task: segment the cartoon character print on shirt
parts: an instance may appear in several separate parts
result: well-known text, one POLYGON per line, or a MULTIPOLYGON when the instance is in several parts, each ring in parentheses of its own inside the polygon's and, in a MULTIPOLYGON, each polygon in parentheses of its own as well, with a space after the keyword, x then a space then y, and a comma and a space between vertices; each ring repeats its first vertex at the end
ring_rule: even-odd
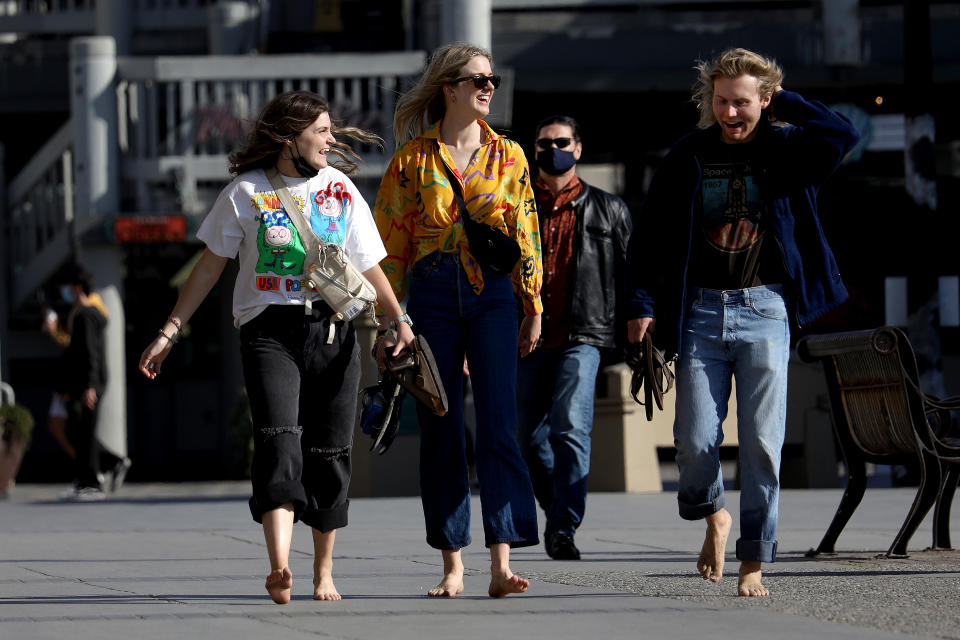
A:
POLYGON ((271 193, 256 193, 254 197, 254 203, 258 213, 260 225, 258 230, 257 241, 259 256, 255 269, 256 273, 272 273, 278 275, 296 275, 302 273, 305 251, 299 234, 276 196, 271 193))
POLYGON ((311 226, 322 243, 333 243, 343 247, 346 236, 346 216, 352 205, 352 197, 342 182, 335 182, 328 185, 326 189, 315 192, 312 197, 312 208, 310 220, 311 226))
POLYGON ((705 164, 702 188, 703 217, 702 225, 706 238, 718 250, 730 253, 736 253, 749 249, 761 236, 760 218, 761 204, 759 189, 754 179, 749 163, 705 164))

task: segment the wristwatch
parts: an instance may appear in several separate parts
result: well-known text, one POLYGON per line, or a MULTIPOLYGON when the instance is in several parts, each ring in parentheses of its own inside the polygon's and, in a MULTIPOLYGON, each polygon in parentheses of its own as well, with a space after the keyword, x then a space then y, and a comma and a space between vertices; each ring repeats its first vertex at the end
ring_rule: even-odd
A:
POLYGON ((395 321, 391 321, 391 327, 396 329, 398 324, 405 323, 411 328, 413 327, 413 323, 412 319, 408 313, 404 313, 398 317, 395 321))

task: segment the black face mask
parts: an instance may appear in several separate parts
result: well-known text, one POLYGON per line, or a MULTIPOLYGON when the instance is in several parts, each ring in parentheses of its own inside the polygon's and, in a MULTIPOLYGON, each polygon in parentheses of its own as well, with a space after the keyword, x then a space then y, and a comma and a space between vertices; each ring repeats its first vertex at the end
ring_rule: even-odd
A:
POLYGON ((297 172, 303 177, 308 179, 314 177, 319 173, 319 169, 315 168, 304 160, 301 156, 295 138, 294 142, 297 153, 296 157, 290 158, 297 172))
POLYGON ((543 171, 550 175, 560 175, 568 171, 576 164, 576 160, 572 151, 566 151, 553 147, 548 150, 539 150, 536 159, 537 166, 543 171))

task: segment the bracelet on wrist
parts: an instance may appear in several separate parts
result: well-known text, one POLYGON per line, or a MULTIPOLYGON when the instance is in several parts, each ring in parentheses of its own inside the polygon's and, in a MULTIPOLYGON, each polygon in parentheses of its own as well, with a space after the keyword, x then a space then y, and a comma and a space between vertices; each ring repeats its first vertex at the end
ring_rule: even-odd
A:
POLYGON ((177 333, 182 333, 182 326, 181 321, 177 318, 171 315, 166 319, 176 327, 177 333))
POLYGON ((171 345, 176 344, 178 340, 177 338, 178 334, 174 334, 172 337, 164 332, 163 328, 158 330, 158 334, 167 340, 171 345))
POLYGON ((391 321, 390 324, 391 328, 397 329, 400 323, 406 323, 412 330, 413 324, 412 319, 408 313, 402 313, 395 321, 391 321))

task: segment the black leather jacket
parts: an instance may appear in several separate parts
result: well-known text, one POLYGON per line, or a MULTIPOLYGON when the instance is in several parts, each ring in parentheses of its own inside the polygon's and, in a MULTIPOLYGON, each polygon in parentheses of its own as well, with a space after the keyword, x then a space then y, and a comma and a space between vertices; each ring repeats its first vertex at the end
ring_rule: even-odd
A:
POLYGON ((570 331, 567 341, 593 345, 602 348, 612 348, 625 343, 625 318, 622 312, 621 293, 625 273, 627 245, 632 227, 631 215, 623 200, 598 188, 593 188, 581 179, 583 190, 571 203, 576 213, 576 239, 573 258, 575 262, 572 290, 569 300, 570 308, 570 331))

